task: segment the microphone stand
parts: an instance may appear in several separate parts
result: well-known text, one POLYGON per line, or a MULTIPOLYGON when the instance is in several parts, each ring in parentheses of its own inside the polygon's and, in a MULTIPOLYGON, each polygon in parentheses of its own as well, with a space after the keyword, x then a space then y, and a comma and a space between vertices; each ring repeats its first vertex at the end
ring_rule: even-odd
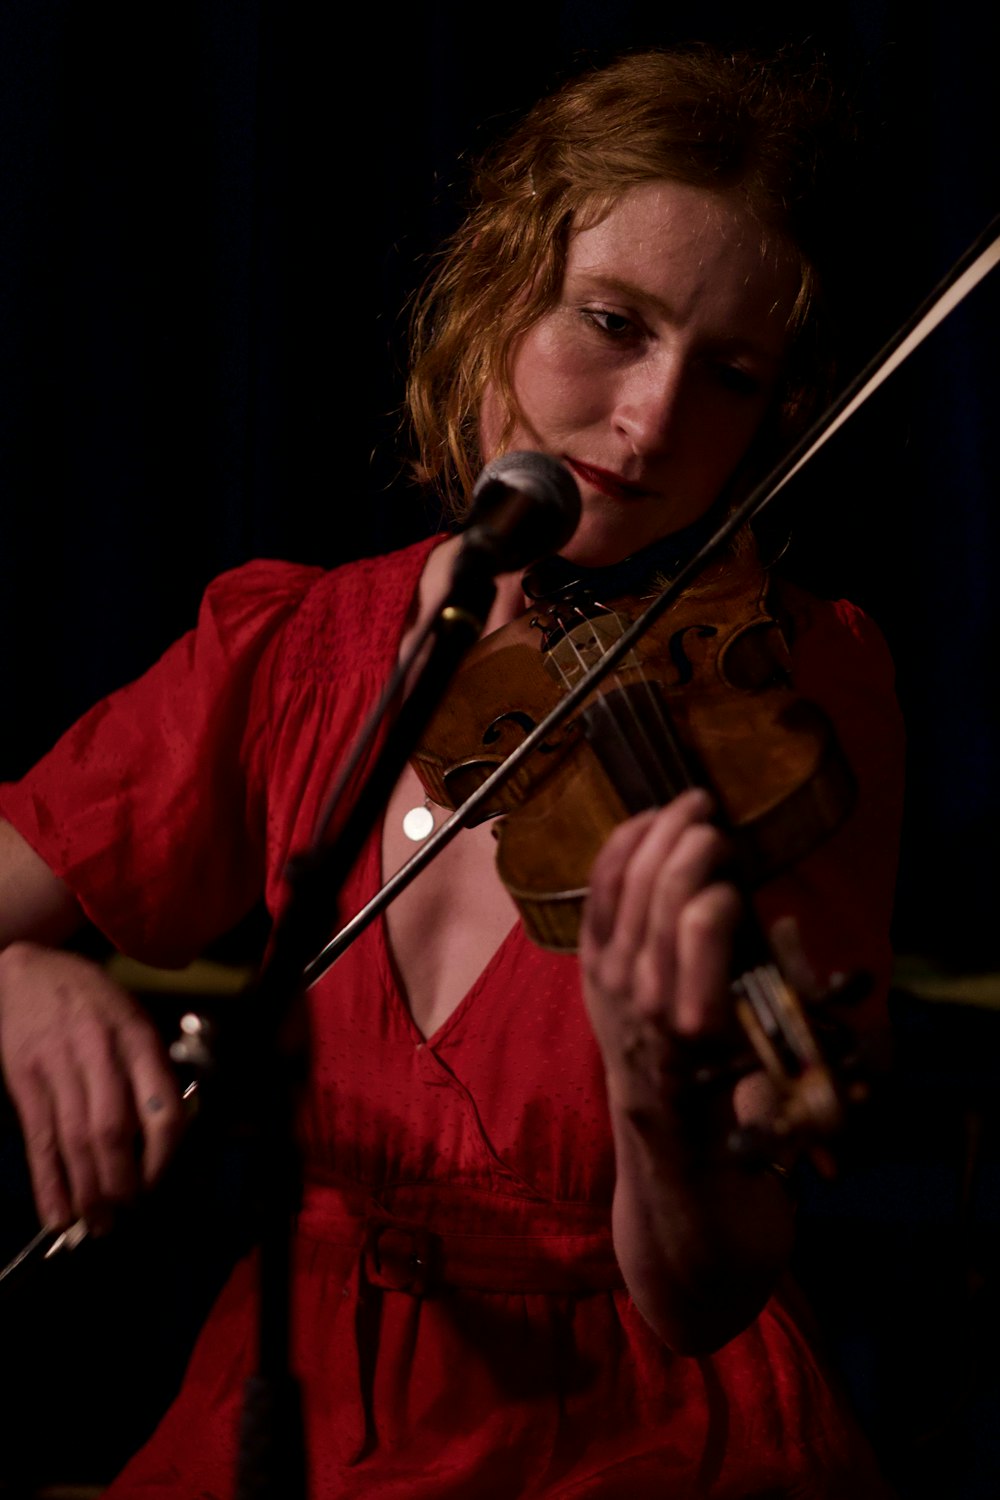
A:
MULTIPOLYGON (((496 593, 495 575, 517 572, 562 548, 580 520, 580 496, 571 474, 553 458, 531 451, 506 453, 486 466, 475 486, 463 544, 455 560, 449 592, 422 629, 365 724, 321 812, 312 846, 288 864, 289 900, 276 923, 262 971, 248 989, 244 1022, 215 1041, 211 1024, 193 1013, 181 1019, 181 1038, 169 1048, 173 1062, 216 1075, 205 1101, 238 1124, 256 1157, 259 1254, 258 1368, 245 1384, 234 1500, 307 1500, 307 1462, 300 1388, 290 1368, 291 1247, 295 1216, 300 1208, 302 1174, 293 1131, 296 1100, 309 1066, 308 1016, 303 994, 313 981, 307 969, 334 924, 342 887, 466 651, 480 636, 496 593), (334 835, 329 830, 386 717, 418 663, 420 668, 359 793, 334 835)), ((0 1287, 10 1292, 40 1259, 74 1247, 87 1237, 87 1224, 81 1219, 63 1233, 42 1229, 0 1274, 0 1287)))
MULTIPOLYGON (((259 1168, 259 1323, 257 1372, 246 1381, 235 1492, 236 1500, 307 1500, 307 1467, 300 1387, 290 1368, 290 1256, 294 1219, 301 1197, 301 1168, 294 1140, 294 1104, 307 1070, 308 1046, 304 970, 328 934, 343 884, 467 649, 479 638, 497 590, 492 575, 499 570, 487 554, 469 546, 457 558, 450 592, 416 647, 418 653, 430 639, 419 675, 392 725, 360 793, 334 837, 328 837, 329 818, 325 815, 311 849, 292 859, 287 873, 291 896, 276 927, 269 955, 251 990, 251 1020, 240 1041, 240 1096, 253 1101, 245 1113, 259 1168)), ((388 705, 384 698, 376 710, 376 721, 388 705)))

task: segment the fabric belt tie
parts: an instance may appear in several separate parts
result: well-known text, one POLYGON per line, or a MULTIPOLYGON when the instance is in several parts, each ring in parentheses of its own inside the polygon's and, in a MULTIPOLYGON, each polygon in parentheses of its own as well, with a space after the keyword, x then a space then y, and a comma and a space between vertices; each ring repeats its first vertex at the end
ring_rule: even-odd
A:
POLYGON ((497 1225, 495 1232, 481 1233, 448 1227, 448 1206, 437 1191, 406 1190, 390 1210, 361 1188, 307 1184, 298 1223, 300 1234, 332 1245, 345 1281, 345 1306, 337 1321, 336 1360, 344 1379, 356 1388, 357 1401, 343 1423, 346 1463, 356 1463, 373 1445, 375 1434, 373 1406, 374 1368, 383 1293, 392 1292, 422 1298, 446 1296, 453 1291, 579 1296, 621 1289, 625 1285, 615 1257, 609 1227, 595 1224, 596 1214, 588 1212, 589 1226, 575 1207, 513 1201, 511 1218, 529 1217, 553 1232, 521 1234, 503 1232, 503 1208, 491 1199, 485 1217, 497 1225), (435 1229, 416 1220, 421 1208, 435 1212, 435 1229))
POLYGON ((434 1296, 453 1288, 491 1292, 582 1295, 621 1287, 623 1283, 608 1233, 520 1237, 492 1234, 438 1233, 423 1226, 403 1223, 390 1216, 374 1213, 366 1221, 361 1260, 367 1284, 416 1296, 434 1296))

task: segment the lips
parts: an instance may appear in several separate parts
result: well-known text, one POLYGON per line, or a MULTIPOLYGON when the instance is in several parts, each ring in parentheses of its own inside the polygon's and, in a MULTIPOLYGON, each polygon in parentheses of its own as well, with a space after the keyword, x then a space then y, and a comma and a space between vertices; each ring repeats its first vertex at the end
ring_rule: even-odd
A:
POLYGON ((613 472, 566 457, 565 461, 577 476, 595 489, 613 499, 636 499, 648 496, 649 491, 613 472))

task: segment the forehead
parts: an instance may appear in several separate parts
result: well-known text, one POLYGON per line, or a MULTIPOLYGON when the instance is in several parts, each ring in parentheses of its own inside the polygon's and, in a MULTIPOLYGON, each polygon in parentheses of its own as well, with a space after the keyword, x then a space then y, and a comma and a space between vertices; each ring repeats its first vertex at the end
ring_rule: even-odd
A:
POLYGON ((793 246, 780 233, 765 228, 738 193, 709 190, 666 179, 631 187, 602 212, 578 213, 567 245, 566 276, 570 282, 621 282, 666 303, 682 317, 699 307, 720 317, 761 319, 784 328, 801 284, 801 262, 793 246))

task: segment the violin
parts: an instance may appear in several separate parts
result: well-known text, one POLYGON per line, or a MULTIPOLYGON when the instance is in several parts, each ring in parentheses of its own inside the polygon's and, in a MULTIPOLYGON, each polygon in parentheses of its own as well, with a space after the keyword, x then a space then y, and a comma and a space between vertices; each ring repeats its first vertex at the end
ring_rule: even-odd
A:
MULTIPOLYGON (((432 799, 456 809, 396 875, 303 966, 302 981, 309 987, 461 828, 504 812, 500 869, 531 931, 549 946, 573 949, 588 867, 611 827, 638 807, 654 805, 685 785, 710 782, 734 839, 743 876, 752 887, 837 828, 851 806, 851 777, 827 721, 791 691, 778 613, 771 608, 762 571, 717 561, 826 443, 1000 261, 1000 219, 992 221, 912 314, 762 481, 732 509, 636 618, 624 601, 582 600, 531 613, 473 649, 467 670, 492 707, 472 711, 472 725, 440 719, 444 739, 470 728, 458 751, 431 734, 414 761, 432 799), (587 825, 571 830, 584 853, 565 870, 552 863, 556 829, 570 807, 587 825), (666 668, 649 674, 634 650, 647 631, 664 647, 666 668), (702 610, 710 596, 722 603, 729 578, 744 605, 713 619, 702 610), (530 691, 521 704, 504 698, 507 669, 515 663, 530 691), (643 727, 630 736, 627 760, 619 754, 623 718, 643 727), (618 672, 614 697, 595 696, 599 681, 618 672), (574 739, 588 741, 587 751, 571 757, 574 739), (579 795, 567 801, 566 787, 576 781, 579 795)), ((760 956, 765 945, 758 931, 749 944, 753 958, 733 985, 737 1012, 755 1059, 694 1070, 708 1082, 754 1065, 766 1069, 786 1106, 777 1131, 823 1142, 842 1124, 844 1103, 868 1092, 858 1081, 836 1085, 797 997, 774 962, 760 956)), ((844 1007, 865 991, 865 976, 856 976, 825 999, 844 1007)), ((822 1145, 813 1157, 822 1166, 822 1145)))
MULTIPOLYGON (((673 573, 668 584, 607 649, 596 664, 565 689, 555 708, 529 731, 509 757, 481 781, 475 773, 467 778, 478 786, 379 892, 301 965, 301 983, 309 988, 461 829, 482 819, 483 812, 505 781, 520 776, 522 762, 553 734, 559 722, 571 715, 605 675, 616 669, 620 660, 732 542, 751 520, 763 514, 788 484, 896 370, 1000 262, 1000 216, 983 231, 912 314, 850 382, 773 469, 717 526, 711 527, 696 552, 673 573)), ((376 713, 380 716, 392 702, 425 640, 421 637, 409 662, 401 664, 376 713)), ((374 731, 369 724, 361 734, 347 771, 329 802, 333 804, 361 760, 362 749, 370 746, 374 731)), ((736 660, 748 649, 744 645, 735 654, 736 660)))
MULTIPOLYGON (((665 803, 692 785, 709 789, 734 852, 732 876, 747 894, 804 857, 842 824, 854 806, 856 784, 829 719, 792 687, 788 645, 775 589, 746 532, 652 626, 558 728, 539 742, 495 792, 480 800, 475 821, 496 818, 497 871, 520 912, 529 938, 553 952, 575 952, 591 866, 613 829, 631 815, 665 803)), ((453 809, 475 797, 532 732, 621 640, 644 606, 635 594, 615 599, 605 594, 598 570, 546 595, 544 578, 529 572, 524 586, 535 602, 523 616, 478 642, 467 655, 411 760, 429 798, 453 809)), ((776 1134, 810 1141, 815 1149, 842 1126, 847 1100, 866 1092, 858 1077, 837 1077, 824 1058, 798 996, 775 961, 762 931, 748 913, 737 942, 740 972, 732 983, 736 1014, 751 1049, 725 1059, 704 1056, 692 1071, 707 1084, 765 1067, 781 1103, 776 1134)), ((745 1155, 775 1154, 777 1142, 741 1138, 732 1144, 745 1155)), ((866 982, 861 975, 829 999, 860 999, 866 982)), ((647 587, 660 591, 655 546, 645 561, 647 587)))
MULTIPOLYGON (((608 685, 592 691, 576 714, 539 745, 506 783, 478 809, 476 822, 503 815, 497 830, 497 866, 534 942, 554 951, 574 951, 589 868, 609 834, 625 818, 668 801, 690 786, 710 789, 736 848, 741 883, 753 886, 795 863, 841 823, 853 805, 855 786, 831 725, 819 709, 801 699, 792 688, 787 641, 769 601, 771 583, 750 545, 743 544, 742 555, 719 562, 656 623, 616 668, 608 685)), ((467 655, 411 761, 431 800, 450 809, 461 805, 623 633, 642 607, 634 597, 607 602, 591 587, 536 604, 519 619, 481 640, 467 655)))
MULTIPOLYGON (((715 788, 750 887, 802 845, 825 838, 849 812, 851 777, 823 716, 790 693, 780 617, 763 576, 749 565, 707 571, 751 519, 761 514, 799 471, 976 286, 1000 264, 1000 217, 991 222, 908 319, 756 488, 738 504, 636 619, 636 598, 549 598, 539 589, 538 608, 474 648, 467 667, 480 684, 500 673, 501 653, 516 652, 535 697, 469 714, 470 732, 462 751, 443 750, 431 731, 415 762, 432 796, 449 806, 466 786, 474 788, 381 891, 324 943, 309 949, 311 926, 284 965, 299 988, 308 988, 463 827, 502 811, 513 828, 504 856, 514 898, 538 934, 572 949, 599 828, 591 829, 589 850, 566 879, 543 861, 521 886, 519 845, 534 816, 527 788, 536 788, 565 817, 565 778, 592 782, 603 797, 578 796, 578 807, 608 830, 638 806, 654 805, 667 789, 712 779, 723 759, 736 769, 715 788), (620 730, 590 728, 612 708, 622 708, 640 724, 626 774, 612 745, 620 730), (754 794, 741 767, 760 766, 761 747, 742 716, 750 704, 775 731, 754 794), (701 605, 727 593, 723 576, 745 578, 744 609, 710 620, 701 605), (662 616, 665 667, 652 674, 632 649, 662 616), (732 696, 710 722, 708 703, 720 674, 732 696), (610 705, 595 697, 599 681, 619 667, 623 668, 610 705), (492 735, 521 742, 500 761, 492 735), (587 741, 575 774, 563 767, 580 741, 587 741), (787 752, 791 764, 788 776, 771 776, 787 752), (498 799, 506 782, 513 784, 508 807, 498 799), (723 754, 739 737, 743 755, 723 754), (652 795, 650 771, 660 788, 652 795)), ((825 1144, 842 1122, 844 1103, 865 1092, 864 1084, 835 1082, 800 1002, 756 932, 744 947, 754 951, 733 985, 735 1009, 754 1055, 704 1062, 693 1070, 695 1082, 731 1081, 753 1067, 764 1067, 785 1105, 778 1133, 810 1139, 814 1162, 830 1171, 825 1144)), ((0 1274, 0 1283, 39 1257, 78 1243, 87 1233, 82 1225, 59 1237, 44 1230, 0 1274)), ((827 998, 845 1006, 865 980, 860 976, 827 998)), ((402 664, 379 709, 385 710, 413 662, 402 664)), ((734 1148, 750 1155, 768 1150, 771 1142, 735 1141, 734 1148)), ((533 842, 541 854, 556 841, 548 833, 533 842)), ((184 1042, 176 1044, 175 1061, 201 1060, 184 1055, 184 1042)), ((375 728, 367 725, 357 744, 370 744, 375 728)), ((200 1018, 189 1019, 197 1052, 200 1018)))

